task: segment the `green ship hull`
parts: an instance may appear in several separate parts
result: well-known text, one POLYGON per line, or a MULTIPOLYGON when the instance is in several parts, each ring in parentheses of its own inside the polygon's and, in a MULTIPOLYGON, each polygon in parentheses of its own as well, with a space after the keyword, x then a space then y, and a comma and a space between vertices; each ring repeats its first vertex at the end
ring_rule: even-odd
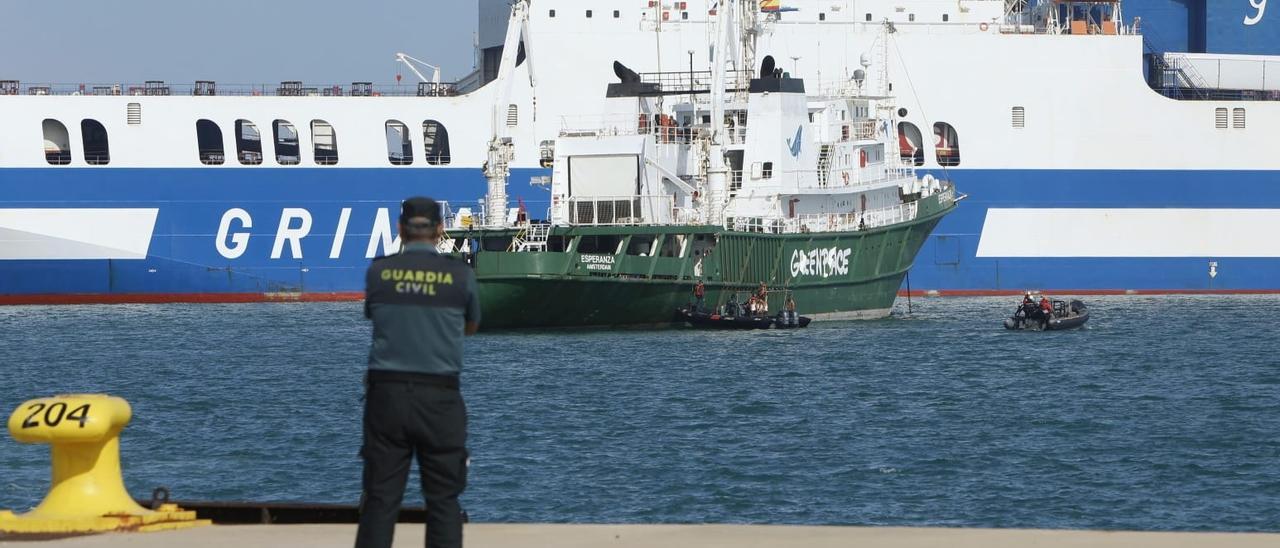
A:
MULTIPOLYGON (((676 310, 693 302, 692 288, 699 279, 706 285, 705 305, 710 308, 725 304, 733 293, 752 290, 762 281, 772 290, 789 289, 801 314, 818 319, 867 319, 888 316, 903 279, 922 244, 939 221, 956 206, 948 193, 921 199, 914 220, 872 229, 844 232, 778 234, 734 231, 706 225, 552 227, 545 250, 517 250, 524 232, 517 229, 454 232, 449 237, 470 240, 475 253, 466 255, 475 269, 480 288, 483 329, 639 326, 660 326, 676 324, 676 310)), ((771 313, 782 309, 782 292, 770 293, 768 305, 771 313)))

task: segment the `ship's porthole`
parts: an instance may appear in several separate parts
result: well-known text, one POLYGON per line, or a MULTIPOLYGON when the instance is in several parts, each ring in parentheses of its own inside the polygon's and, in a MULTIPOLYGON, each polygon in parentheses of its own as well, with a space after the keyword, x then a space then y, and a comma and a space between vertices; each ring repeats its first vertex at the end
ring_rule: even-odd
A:
POLYGON ((903 108, 899 108, 898 111, 898 115, 901 119, 906 117, 908 113, 907 109, 903 108))

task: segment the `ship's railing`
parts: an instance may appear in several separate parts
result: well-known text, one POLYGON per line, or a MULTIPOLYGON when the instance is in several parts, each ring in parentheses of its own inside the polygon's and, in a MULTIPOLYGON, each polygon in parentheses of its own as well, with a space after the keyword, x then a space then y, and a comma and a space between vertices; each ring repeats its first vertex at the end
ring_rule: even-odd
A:
POLYGON ((674 195, 632 195, 630 196, 575 196, 568 199, 564 209, 554 220, 559 223, 581 226, 626 226, 670 224, 677 221, 682 214, 687 216, 689 212, 676 207, 674 195))
POLYGON ((831 167, 824 178, 822 172, 817 170, 791 170, 784 173, 789 176, 797 178, 802 181, 814 181, 818 184, 811 187, 823 189, 844 188, 855 189, 891 180, 908 179, 913 178, 915 174, 912 168, 882 163, 870 165, 864 168, 841 168, 831 167))
POLYGON ((357 82, 349 84, 304 84, 300 82, 284 82, 273 84, 216 84, 210 81, 203 81, 190 84, 170 84, 159 81, 140 83, 24 83, 9 80, 0 87, 0 95, 114 96, 328 96, 396 96, 441 97, 458 95, 458 89, 454 83, 421 82, 416 85, 400 84, 376 84, 369 82, 357 82))
POLYGON ((914 201, 887 207, 858 213, 832 214, 804 214, 784 220, 784 232, 831 232, 865 230, 902 223, 915 219, 918 212, 918 203, 914 201))
MULTIPOLYGON (((671 118, 645 115, 567 115, 561 117, 561 129, 559 135, 563 137, 598 137, 611 136, 654 135, 655 141, 660 144, 687 144, 706 135, 706 128, 693 126, 677 126, 671 118)), ((742 143, 742 133, 736 138, 742 143)))

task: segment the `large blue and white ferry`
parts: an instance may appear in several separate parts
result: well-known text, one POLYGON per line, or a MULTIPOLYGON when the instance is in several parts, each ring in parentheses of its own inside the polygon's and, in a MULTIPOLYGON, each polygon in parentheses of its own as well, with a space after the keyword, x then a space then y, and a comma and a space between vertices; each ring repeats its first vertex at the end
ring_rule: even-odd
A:
MULTIPOLYGON (((615 79, 612 62, 649 67, 694 81, 710 71, 716 0, 521 0, 481 0, 478 71, 455 85, 425 79, 408 95, 365 83, 314 87, 295 82, 249 88, 156 82, 56 85, 0 80, 0 303, 174 301, 355 298, 360 295, 368 259, 397 249, 394 220, 399 199, 422 193, 448 202, 455 223, 483 223, 519 213, 541 218, 557 198, 543 182, 552 172, 556 136, 574 129, 577 117, 603 114, 602 90, 615 79), (496 195, 490 163, 500 141, 510 166, 506 196, 496 195)), ((1280 292, 1280 12, 1267 11, 1269 1, 1099 0, 765 0, 755 32, 758 56, 773 55, 785 71, 828 86, 882 86, 894 96, 900 160, 955 184, 970 196, 929 238, 908 278, 913 290, 955 294, 1000 293, 1036 289, 1058 292, 1280 292)), ((751 132, 750 121, 738 120, 734 132, 751 132)), ((832 158, 829 169, 857 160, 832 158)))

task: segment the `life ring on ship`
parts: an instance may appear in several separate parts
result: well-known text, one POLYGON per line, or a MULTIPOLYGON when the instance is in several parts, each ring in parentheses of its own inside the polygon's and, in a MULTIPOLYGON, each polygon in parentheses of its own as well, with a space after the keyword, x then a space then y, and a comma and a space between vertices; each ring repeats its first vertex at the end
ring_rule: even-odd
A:
POLYGON ((979 24, 979 27, 980 31, 985 32, 989 29, 989 27, 988 23, 984 22, 983 22, 979 24))

